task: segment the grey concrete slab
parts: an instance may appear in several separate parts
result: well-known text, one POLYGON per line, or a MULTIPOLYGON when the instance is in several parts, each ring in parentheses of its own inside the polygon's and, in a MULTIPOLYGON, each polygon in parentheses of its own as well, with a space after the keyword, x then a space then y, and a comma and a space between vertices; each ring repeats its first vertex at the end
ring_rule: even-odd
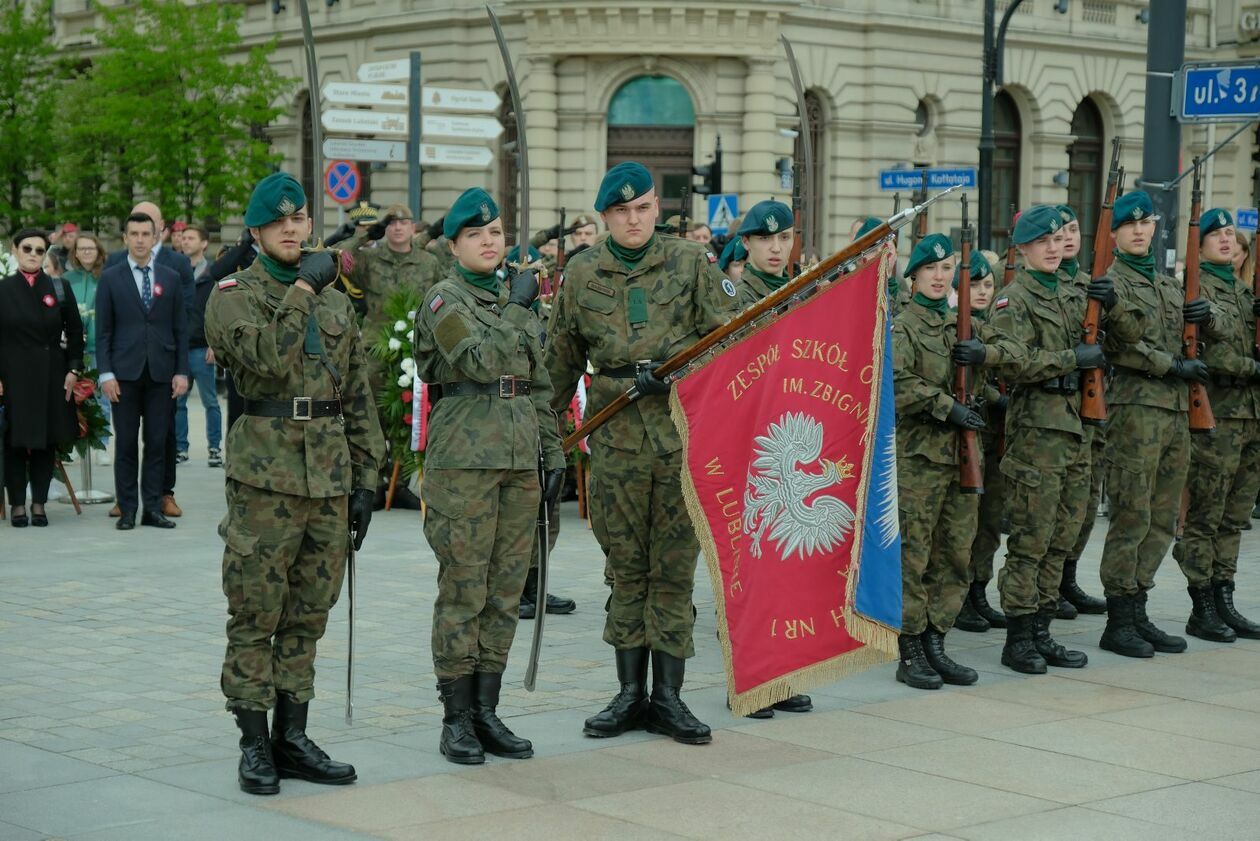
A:
POLYGON ((302 839, 309 841, 363 841, 380 837, 251 808, 226 804, 214 810, 188 815, 170 815, 145 819, 126 824, 68 836, 66 841, 134 841, 139 838, 162 839, 166 841, 223 841, 227 839, 302 839))
POLYGON ((36 747, 7 740, 0 740, 0 794, 95 779, 111 776, 114 772, 99 765, 50 752, 36 747))
POLYGON ((221 808, 225 803, 220 799, 186 791, 154 781, 130 775, 117 775, 109 778, 58 785, 0 795, 0 814, 10 821, 55 836, 66 836, 128 825, 163 816, 188 816, 221 808))

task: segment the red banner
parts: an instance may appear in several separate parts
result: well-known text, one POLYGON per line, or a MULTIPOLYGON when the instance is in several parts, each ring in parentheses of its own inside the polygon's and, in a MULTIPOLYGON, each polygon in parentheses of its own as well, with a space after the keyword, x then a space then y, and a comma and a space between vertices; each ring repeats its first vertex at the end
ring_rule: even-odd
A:
POLYGON ((672 396, 674 418, 685 440, 684 488, 688 506, 708 563, 715 594, 732 711, 740 716, 867 666, 895 658, 900 611, 900 582, 896 525, 895 457, 873 469, 884 419, 889 443, 893 434, 884 282, 894 256, 883 249, 876 258, 837 280, 762 329, 746 337, 677 383, 672 396), (875 559, 881 570, 868 581, 883 590, 874 599, 857 596, 865 540, 892 550, 875 559), (887 498, 888 470, 893 472, 891 499, 887 498), (864 612, 860 602, 883 606, 864 612))

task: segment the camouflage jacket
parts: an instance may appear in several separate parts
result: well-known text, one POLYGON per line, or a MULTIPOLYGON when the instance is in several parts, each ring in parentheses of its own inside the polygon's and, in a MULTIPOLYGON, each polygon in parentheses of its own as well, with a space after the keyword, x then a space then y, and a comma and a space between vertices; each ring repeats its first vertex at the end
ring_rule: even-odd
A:
POLYGON ((738 295, 739 307, 743 309, 763 299, 776 290, 771 289, 767 283, 746 268, 739 284, 738 295))
MULTIPOLYGON (((587 416, 594 414, 633 385, 633 377, 600 375, 600 371, 627 366, 641 360, 663 361, 729 320, 739 309, 735 287, 716 266, 716 257, 701 244, 657 233, 654 243, 634 269, 629 270, 609 251, 606 240, 574 256, 567 265, 565 283, 557 297, 549 325, 548 341, 544 356, 555 390, 552 406, 559 412, 566 408, 589 361, 596 371, 588 397, 587 416)), ((668 454, 681 449, 681 441, 671 419, 666 395, 641 398, 615 416, 592 436, 596 443, 637 454, 646 440, 655 453, 668 454)))
MULTIPOLYGON (((1000 374, 1011 389, 1007 417, 1008 429, 1029 428, 1057 430, 1083 437, 1085 433, 1080 418, 1080 392, 1062 393, 1044 390, 1041 384, 1077 370, 1074 348, 1080 342, 1087 301, 1085 288, 1061 278, 1055 291, 1048 289, 1021 267, 995 303, 994 327, 1024 348, 1023 358, 1014 363, 1000 366, 1000 374)), ((1104 316, 1104 329, 1118 341, 1133 343, 1142 336, 1142 320, 1134 304, 1118 295, 1116 304, 1104 316)))
POLYGON ((1216 417, 1234 419, 1260 419, 1260 386, 1254 380, 1255 317, 1253 313, 1253 293, 1242 283, 1229 284, 1206 272, 1200 272, 1200 286, 1202 295, 1213 303, 1215 321, 1212 338, 1205 338, 1202 358, 1214 376, 1208 388, 1210 405, 1216 417), (1241 384, 1227 385, 1220 381, 1221 376, 1237 378, 1241 384))
POLYGON ((339 375, 344 418, 322 417, 306 421, 243 415, 228 430, 226 477, 266 490, 310 498, 327 498, 374 487, 386 449, 368 383, 361 338, 349 299, 337 289, 325 289, 319 296, 273 279, 258 260, 249 268, 219 281, 206 303, 205 335, 219 362, 231 372, 236 388, 245 399, 290 401, 299 396, 332 401, 337 393, 333 377, 320 358, 303 352, 309 315, 314 315, 327 361, 339 375))
MULTIPOLYGON (((899 457, 919 455, 939 464, 958 464, 957 428, 945 421, 955 402, 953 391, 955 367, 951 357, 956 338, 956 313, 951 311, 941 315, 912 300, 895 317, 893 323, 893 355, 895 400, 898 425, 897 437, 899 457)), ((987 346, 985 368, 1016 362, 1021 358, 1020 349, 985 322, 973 318, 973 333, 987 346)), ((983 388, 982 378, 973 378, 973 393, 983 388)))
POLYGON ((469 284, 453 271, 431 288, 416 315, 414 351, 418 377, 429 383, 468 381, 485 384, 496 383, 505 375, 531 380, 531 395, 509 398, 487 395, 444 395, 432 409, 425 464, 434 468, 536 470, 540 435, 547 469, 564 467, 556 416, 550 408, 553 392, 547 370, 542 364, 540 320, 527 308, 508 304, 507 286, 502 286, 497 295, 469 284))
POLYGON ((373 248, 360 248, 354 252, 354 265, 350 281, 363 291, 366 311, 362 327, 363 334, 370 346, 378 340, 381 329, 387 325, 388 317, 385 310, 389 300, 399 289, 410 288, 418 299, 423 298, 442 274, 437 258, 423 249, 413 246, 410 252, 403 253, 392 251, 382 240, 373 248))

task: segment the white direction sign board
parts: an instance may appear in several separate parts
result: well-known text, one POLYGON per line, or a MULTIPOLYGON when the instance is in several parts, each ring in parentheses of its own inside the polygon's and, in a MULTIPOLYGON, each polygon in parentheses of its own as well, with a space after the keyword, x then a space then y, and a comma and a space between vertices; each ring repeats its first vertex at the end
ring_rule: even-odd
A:
POLYGON ((364 63, 359 66, 357 76, 360 82, 386 82, 408 80, 410 75, 410 61, 408 57, 394 60, 364 63))
POLYGON ((492 161, 492 152, 487 147, 422 143, 420 147, 420 164, 427 167, 432 166, 483 169, 489 167, 492 161))
POLYGON ((493 113, 499 109, 500 99, 492 90, 470 90, 423 86, 421 95, 422 105, 426 110, 493 113))
POLYGON ((405 106, 408 102, 407 86, 397 85, 339 82, 329 82, 322 88, 322 98, 325 103, 336 104, 405 106))
POLYGON ((503 132, 503 126, 496 118, 486 117, 471 117, 451 115, 438 115, 424 114, 422 118, 422 135, 428 137, 445 137, 490 140, 497 138, 503 132))
POLYGON ((325 159, 340 160, 392 162, 403 162, 407 160, 406 143, 399 141, 386 141, 340 138, 325 138, 322 148, 325 159))
POLYGON ((321 122, 326 131, 361 134, 407 135, 408 131, 408 116, 404 111, 399 113, 364 110, 342 109, 331 109, 321 112, 321 122))

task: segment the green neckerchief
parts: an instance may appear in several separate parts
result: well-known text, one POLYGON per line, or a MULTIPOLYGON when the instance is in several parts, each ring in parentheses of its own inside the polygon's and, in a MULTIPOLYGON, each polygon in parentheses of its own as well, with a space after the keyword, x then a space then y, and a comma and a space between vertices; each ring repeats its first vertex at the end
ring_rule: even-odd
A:
POLYGON ((1028 269, 1028 274, 1038 281, 1043 287, 1052 292, 1057 290, 1059 279, 1057 274, 1028 269))
POLYGON ((771 275, 755 268, 751 263, 746 263, 745 268, 745 272, 750 273, 754 276, 763 281, 772 291, 780 288, 788 282, 789 278, 784 275, 771 275))
POLYGON ((973 318, 983 321, 987 321, 989 311, 987 307, 983 309, 978 309, 972 308, 971 313, 973 318))
POLYGON ((1236 277, 1233 272, 1232 265, 1228 264, 1219 264, 1206 261, 1200 262, 1200 270, 1210 274, 1224 282, 1232 289, 1236 282, 1236 277))
MULTIPOLYGON (((266 254, 259 251, 258 258, 265 271, 272 277, 286 286, 292 285, 297 279, 299 269, 298 265, 287 265, 279 263, 266 254)), ((324 353, 316 316, 313 307, 307 321, 303 347, 304 353, 315 356, 320 356, 324 353)))
POLYGON ((482 274, 473 272, 457 262, 455 268, 462 278, 468 283, 487 292, 498 295, 502 282, 496 273, 482 274))
POLYGON ((888 293, 891 301, 895 301, 899 298, 900 287, 898 279, 895 273, 890 273, 887 284, 888 293))
POLYGON ((940 315, 944 316, 948 311, 948 302, 947 298, 936 300, 929 299, 921 293, 916 292, 912 297, 913 301, 923 307, 940 315))
POLYGON ((1149 281, 1153 282, 1155 275, 1155 264, 1153 251, 1149 250, 1145 256, 1140 257, 1129 254, 1117 248, 1113 251, 1116 258, 1129 267, 1143 276, 1149 281))
POLYGON ((655 232, 643 246, 636 249, 628 249, 618 244, 611 236, 606 239, 607 246, 611 254, 628 270, 633 270, 655 242, 655 232))
POLYGON ((1075 278, 1079 272, 1080 264, 1078 258, 1064 258, 1060 265, 1060 270, 1065 272, 1065 277, 1069 279, 1075 278))

